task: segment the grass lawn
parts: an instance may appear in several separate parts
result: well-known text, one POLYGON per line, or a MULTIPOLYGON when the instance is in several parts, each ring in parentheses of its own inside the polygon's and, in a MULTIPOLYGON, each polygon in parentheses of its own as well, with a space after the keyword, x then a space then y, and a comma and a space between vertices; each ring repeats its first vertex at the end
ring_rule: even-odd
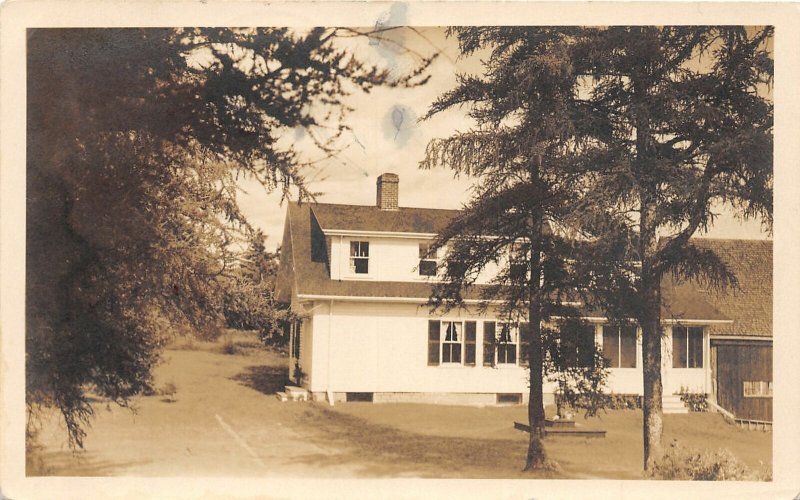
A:
MULTIPOLYGON (((233 349, 224 349, 225 338, 216 343, 178 343, 165 352, 165 362, 155 372, 155 388, 176 387, 174 398, 158 394, 134 398, 135 413, 98 400, 93 425, 88 431, 84 451, 73 453, 66 446, 65 432, 55 413, 45 416, 39 438, 41 449, 29 460, 28 475, 242 476, 504 478, 594 478, 641 479, 641 411, 610 411, 592 419, 576 417, 578 426, 608 431, 605 439, 547 438, 547 454, 561 466, 560 472, 521 473, 527 446, 527 434, 513 429, 513 421, 526 422, 526 406, 474 407, 404 404, 338 403, 333 408, 325 403, 280 403, 273 394, 282 389, 286 374, 286 358, 265 349, 252 338, 240 333, 233 336, 233 349)), ((666 443, 678 439, 683 446, 712 450, 726 448, 752 469, 771 464, 771 433, 742 430, 726 423, 715 413, 664 416, 666 443)))
MULTIPOLYGON (((513 429, 513 421, 527 422, 527 409, 523 406, 479 408, 405 404, 346 403, 323 409, 337 432, 360 444, 364 452, 378 456, 388 453, 398 454, 398 459, 414 460, 436 465, 444 465, 447 472, 439 474, 449 477, 530 477, 518 471, 524 463, 527 434, 513 429)), ((542 474, 542 477, 628 479, 641 479, 642 445, 642 413, 638 410, 610 410, 592 418, 576 417, 576 425, 589 429, 607 430, 607 437, 603 439, 552 437, 545 440, 548 455, 560 465, 562 470, 556 475, 542 474)), ((664 415, 665 443, 677 440, 683 446, 711 450, 726 448, 749 467, 756 470, 771 466, 772 433, 743 430, 728 424, 718 414, 704 413, 664 415)))

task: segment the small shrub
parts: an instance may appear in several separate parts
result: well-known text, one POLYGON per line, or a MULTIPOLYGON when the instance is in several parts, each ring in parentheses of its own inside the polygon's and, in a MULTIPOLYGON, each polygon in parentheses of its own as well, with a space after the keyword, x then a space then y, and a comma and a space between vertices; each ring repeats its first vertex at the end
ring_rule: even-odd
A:
POLYGON ((177 392, 177 388, 174 382, 167 382, 158 391, 161 396, 164 396, 164 401, 169 402, 176 402, 175 396, 177 392))
POLYGON ((642 400, 641 396, 634 394, 617 394, 613 393, 608 396, 609 400, 607 404, 607 408, 615 410, 626 409, 642 409, 642 400))
POLYGON ((714 451, 701 451, 684 447, 673 441, 662 458, 654 463, 648 472, 649 477, 656 479, 671 480, 752 480, 758 477, 744 465, 740 463, 732 453, 726 449, 714 451))
POLYGON ((708 399, 708 395, 704 393, 692 393, 688 391, 688 389, 682 388, 679 392, 680 398, 691 412, 706 412, 709 410, 708 399))
POLYGON ((237 344, 231 340, 227 340, 221 347, 221 353, 229 355, 234 355, 239 354, 240 350, 237 344))

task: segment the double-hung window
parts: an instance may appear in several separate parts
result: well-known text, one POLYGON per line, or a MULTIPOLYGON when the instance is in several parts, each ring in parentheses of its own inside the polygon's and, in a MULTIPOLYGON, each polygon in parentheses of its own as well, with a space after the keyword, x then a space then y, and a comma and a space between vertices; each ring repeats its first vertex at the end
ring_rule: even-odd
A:
POLYGON ((424 242, 419 244, 419 263, 418 268, 419 276, 435 276, 437 267, 437 252, 431 249, 431 243, 424 242))
POLYGON ((516 365, 517 361, 518 341, 518 329, 507 322, 499 324, 499 333, 497 343, 497 365, 516 365))
POLYGON ((636 341, 637 335, 635 326, 629 325, 620 327, 608 325, 603 325, 603 356, 608 362, 610 368, 636 368, 636 341))
POLYGON ((369 241, 350 241, 350 272, 353 274, 369 274, 369 241))
POLYGON ((476 357, 476 321, 428 320, 428 365, 433 366, 442 364, 474 366, 476 357))
POLYGON ((703 327, 692 327, 674 326, 672 329, 672 364, 673 368, 703 368, 703 360, 704 356, 703 345, 703 327))
POLYGON ((463 323, 452 321, 442 321, 442 328, 444 331, 444 337, 442 343, 442 363, 461 363, 463 336, 463 323))
POLYGON ((510 323, 499 323, 492 321, 487 321, 483 323, 484 343, 484 357, 483 362, 484 366, 503 365, 516 365, 518 356, 519 346, 519 329, 510 323))

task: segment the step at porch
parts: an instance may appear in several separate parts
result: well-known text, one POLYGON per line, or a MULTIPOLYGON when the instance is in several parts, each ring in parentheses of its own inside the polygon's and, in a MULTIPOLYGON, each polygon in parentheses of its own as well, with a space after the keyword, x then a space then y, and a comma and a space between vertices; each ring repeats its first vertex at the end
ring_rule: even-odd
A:
POLYGON ((684 414, 690 412, 684 403, 680 398, 680 395, 664 395, 662 399, 662 408, 664 414, 684 414))
POLYGON ((285 386, 284 391, 278 392, 277 391, 276 396, 281 402, 294 401, 309 401, 309 394, 307 389, 295 386, 285 386))

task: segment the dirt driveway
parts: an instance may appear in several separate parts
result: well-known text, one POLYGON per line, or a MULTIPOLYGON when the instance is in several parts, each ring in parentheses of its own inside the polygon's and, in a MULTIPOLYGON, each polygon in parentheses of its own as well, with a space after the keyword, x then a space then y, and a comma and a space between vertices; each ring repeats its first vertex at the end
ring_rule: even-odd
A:
POLYGON ((227 355, 211 350, 167 350, 164 362, 155 372, 156 389, 172 382, 177 388, 173 403, 160 395, 137 398, 134 402, 136 412, 103 403, 95 405, 96 416, 85 440, 85 450, 74 455, 67 447, 63 427, 55 416, 46 419, 39 438, 46 475, 70 475, 205 476, 210 475, 259 477, 272 476, 298 476, 308 474, 311 464, 316 477, 355 475, 357 467, 335 460, 340 450, 323 444, 303 431, 299 423, 305 413, 312 411, 309 405, 301 403, 280 403, 272 394, 283 385, 285 360, 271 352, 260 350, 243 355, 227 355))

